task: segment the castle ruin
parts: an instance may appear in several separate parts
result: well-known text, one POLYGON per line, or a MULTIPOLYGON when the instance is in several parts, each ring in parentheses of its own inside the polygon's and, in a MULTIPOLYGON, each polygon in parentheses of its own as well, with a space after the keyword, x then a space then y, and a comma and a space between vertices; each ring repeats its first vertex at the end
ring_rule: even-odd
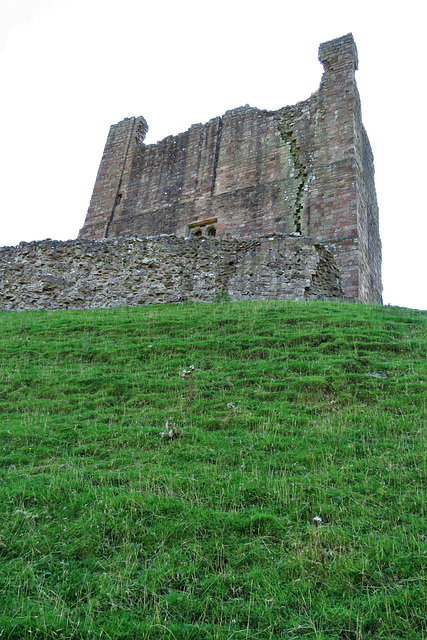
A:
POLYGON ((358 65, 357 51, 352 34, 319 45, 319 55, 324 71, 319 89, 305 101, 272 112, 247 106, 232 110, 204 124, 193 125, 188 131, 151 145, 143 143, 148 127, 144 117, 128 118, 111 127, 100 166, 87 216, 78 238, 92 239, 169 234, 182 237, 205 236, 221 239, 252 239, 275 233, 305 237, 329 250, 335 259, 340 276, 344 298, 370 303, 381 303, 381 248, 372 150, 362 122, 360 100, 354 74, 358 65))
POLYGON ((144 117, 127 118, 110 128, 87 216, 77 240, 62 242, 48 240, 0 248, 0 309, 84 308, 144 304, 159 302, 210 301, 220 294, 232 300, 301 300, 320 299, 381 303, 381 249, 372 151, 361 118, 360 100, 355 80, 358 53, 351 34, 319 45, 319 57, 324 69, 319 89, 305 101, 272 112, 244 106, 151 145, 143 143, 148 127, 144 117))

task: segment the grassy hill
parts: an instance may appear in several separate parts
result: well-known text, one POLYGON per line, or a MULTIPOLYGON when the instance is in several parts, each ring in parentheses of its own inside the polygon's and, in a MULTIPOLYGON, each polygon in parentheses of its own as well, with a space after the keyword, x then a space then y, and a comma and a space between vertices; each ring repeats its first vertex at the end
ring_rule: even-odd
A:
POLYGON ((425 490, 426 468, 426 312, 335 303, 219 303, 84 311, 12 312, 0 314, 1 385, 0 390, 1 531, 0 536, 0 639, 240 639, 427 639, 426 582, 427 536, 425 490))

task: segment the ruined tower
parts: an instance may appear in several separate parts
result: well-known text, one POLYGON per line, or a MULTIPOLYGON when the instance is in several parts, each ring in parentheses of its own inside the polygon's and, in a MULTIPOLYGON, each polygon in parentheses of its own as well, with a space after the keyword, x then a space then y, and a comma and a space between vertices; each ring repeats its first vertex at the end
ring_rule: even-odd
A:
POLYGON ((324 69, 319 89, 305 101, 274 111, 261 110, 247 106, 232 110, 204 124, 193 125, 188 131, 151 145, 143 143, 148 126, 143 117, 129 118, 111 126, 86 219, 78 237, 98 239, 125 236, 151 236, 160 234, 210 236, 248 239, 275 233, 305 237, 331 252, 339 269, 344 298, 371 303, 381 303, 381 248, 372 151, 362 121, 359 95, 355 79, 358 62, 356 48, 352 34, 319 45, 319 57, 324 69))

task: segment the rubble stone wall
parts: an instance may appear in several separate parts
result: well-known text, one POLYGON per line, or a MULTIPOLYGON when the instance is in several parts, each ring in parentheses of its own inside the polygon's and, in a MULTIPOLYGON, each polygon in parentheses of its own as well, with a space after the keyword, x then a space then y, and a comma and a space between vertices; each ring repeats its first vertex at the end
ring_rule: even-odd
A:
POLYGON ((0 248, 0 310, 93 308, 191 301, 211 302, 225 298, 232 300, 264 300, 268 299, 291 300, 327 299, 332 300, 345 299, 336 263, 331 253, 320 244, 315 244, 304 238, 275 234, 256 239, 244 240, 220 240, 213 238, 185 238, 166 235, 156 237, 107 239, 99 241, 86 239, 63 242, 48 240, 0 248))

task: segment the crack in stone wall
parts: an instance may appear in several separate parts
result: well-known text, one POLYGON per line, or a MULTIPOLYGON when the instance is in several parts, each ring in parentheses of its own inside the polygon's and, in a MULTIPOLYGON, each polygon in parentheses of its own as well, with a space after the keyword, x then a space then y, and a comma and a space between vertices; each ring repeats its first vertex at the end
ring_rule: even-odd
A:
POLYGON ((295 227, 295 232, 302 233, 301 213, 303 209, 303 203, 304 193, 307 182, 307 171, 305 165, 300 161, 301 152, 291 129, 286 128, 283 124, 279 124, 279 130, 282 138, 290 148, 290 154, 293 161, 294 169, 296 173, 297 187, 294 205, 293 219, 295 227))
POLYGON ((212 184, 210 194, 212 198, 215 190, 217 173, 218 164, 220 151, 221 140, 222 130, 222 117, 219 117, 218 129, 216 133, 216 139, 214 161, 212 173, 212 184))

